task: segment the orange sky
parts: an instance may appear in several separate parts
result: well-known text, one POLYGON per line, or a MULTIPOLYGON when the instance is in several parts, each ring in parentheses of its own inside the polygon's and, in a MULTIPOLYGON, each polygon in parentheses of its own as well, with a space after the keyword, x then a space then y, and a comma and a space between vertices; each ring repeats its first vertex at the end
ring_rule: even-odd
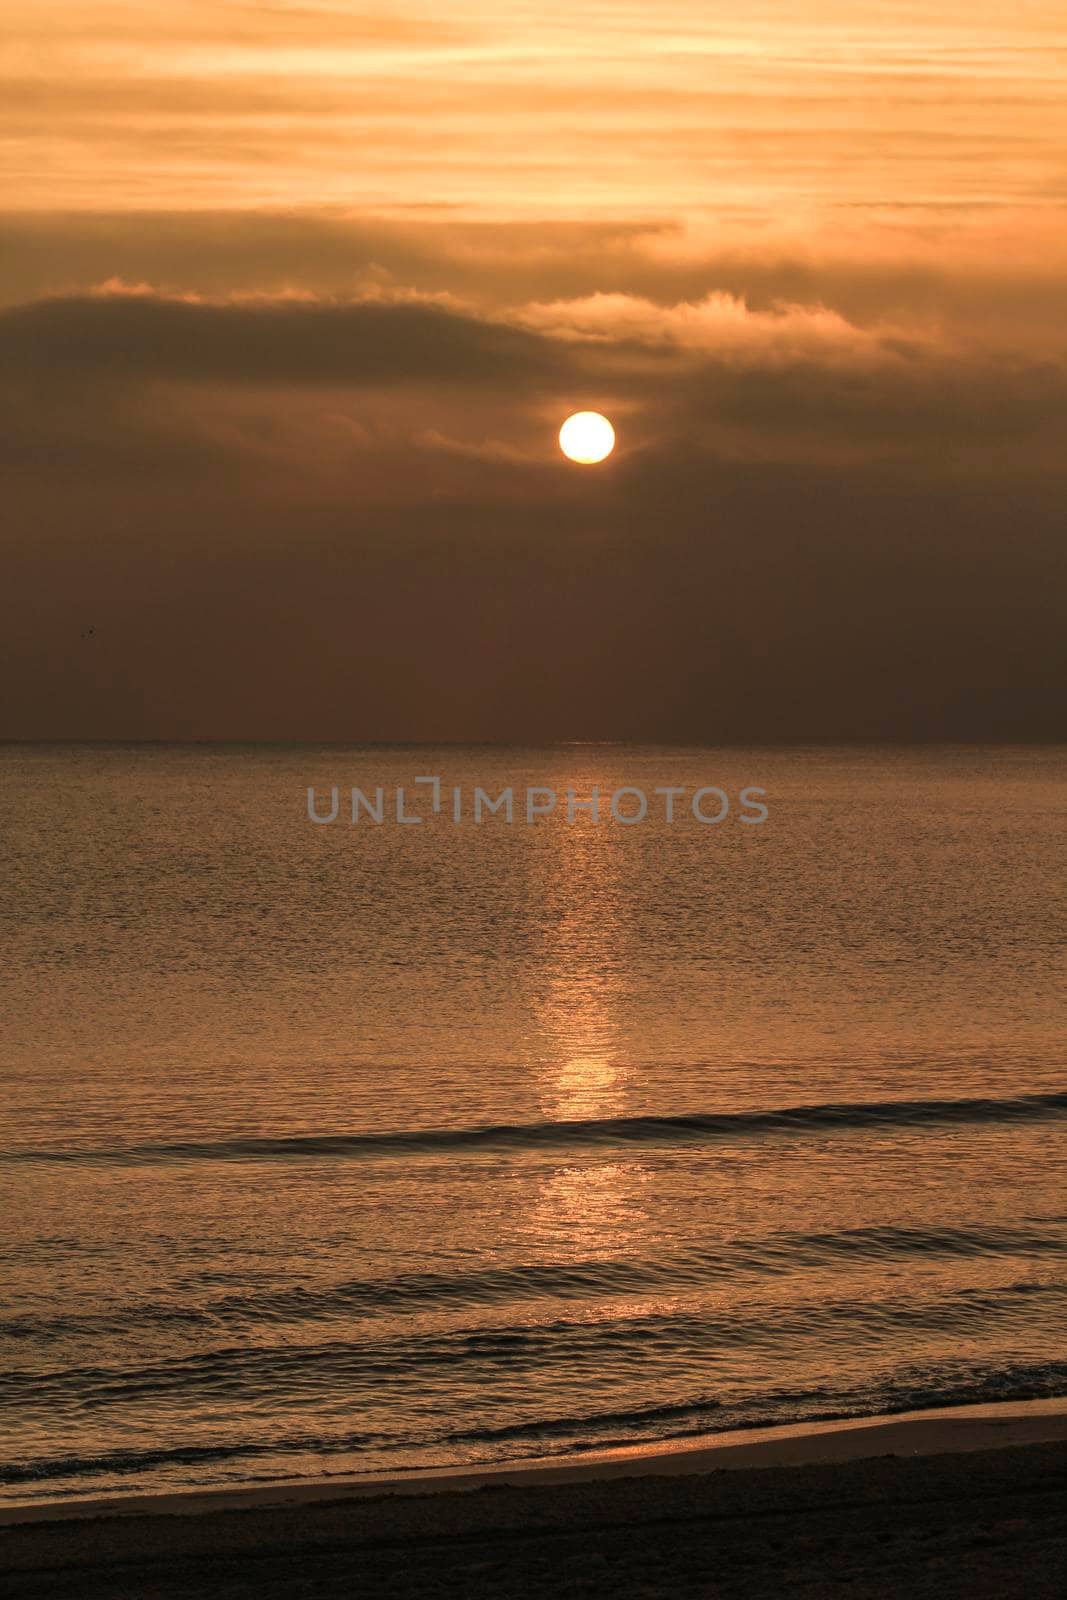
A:
POLYGON ((322 205, 381 208, 435 205, 491 217, 669 214, 696 209, 765 226, 852 213, 1004 205, 1050 208, 1062 203, 1067 121, 1067 22, 1061 5, 1032 0, 1008 6, 987 0, 786 3, 715 7, 702 0, 663 4, 513 2, 448 7, 402 4, 367 13, 337 0, 252 5, 238 0, 153 0, 133 6, 65 0, 30 6, 7 2, 2 96, 9 207, 179 208, 322 205))
POLYGON ((8 585, 0 625, 11 696, 0 732, 323 737, 680 737, 1040 732, 1059 727, 1058 705, 1067 415, 1067 18, 1061 4, 772 3, 720 11, 706 4, 508 3, 357 11, 334 0, 6 3, 2 61, 3 209, 0 224, 0 460, 9 486, 8 585), (590 475, 561 465, 554 435, 570 409, 604 409, 619 429, 617 456, 590 475), (666 682, 638 662, 672 649, 680 659, 666 682))

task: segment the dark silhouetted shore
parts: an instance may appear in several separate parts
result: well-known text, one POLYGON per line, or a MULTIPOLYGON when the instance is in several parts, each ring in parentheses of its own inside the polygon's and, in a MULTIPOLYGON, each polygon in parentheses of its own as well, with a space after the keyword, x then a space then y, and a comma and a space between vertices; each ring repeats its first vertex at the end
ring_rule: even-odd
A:
POLYGON ((1062 1408, 1010 1418, 918 1419, 774 1439, 747 1445, 665 1451, 652 1458, 593 1462, 568 1471, 527 1469, 466 1478, 407 1480, 396 1491, 381 1485, 287 1487, 139 1503, 120 1513, 86 1505, 5 1512, 0 1544, 4 1589, 11 1599, 244 1596, 505 1597, 766 1597, 777 1596, 924 1597, 946 1600, 1060 1600, 1067 1578, 1067 1418, 1062 1408), (979 1449, 995 1431, 1015 1442, 979 1449))

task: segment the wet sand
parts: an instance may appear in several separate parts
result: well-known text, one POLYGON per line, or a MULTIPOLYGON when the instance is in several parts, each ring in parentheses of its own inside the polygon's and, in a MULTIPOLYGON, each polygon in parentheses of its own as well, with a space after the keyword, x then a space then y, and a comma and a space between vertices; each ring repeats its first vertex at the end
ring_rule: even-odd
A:
POLYGON ((1057 1597, 1067 1594, 1067 1402, 1044 1401, 704 1439, 649 1451, 608 1452, 576 1464, 535 1463, 491 1472, 422 1474, 386 1480, 273 1486, 217 1493, 9 1508, 0 1515, 0 1565, 4 1592, 14 1597, 225 1596, 612 1596, 832 1596, 1057 1597))

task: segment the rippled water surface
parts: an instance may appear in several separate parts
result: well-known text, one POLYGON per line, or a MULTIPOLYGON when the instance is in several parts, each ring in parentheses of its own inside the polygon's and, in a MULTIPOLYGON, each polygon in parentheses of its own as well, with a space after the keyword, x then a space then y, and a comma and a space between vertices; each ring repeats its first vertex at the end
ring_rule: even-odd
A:
POLYGON ((0 751, 4 931, 0 1129, 0 1496, 21 1500, 506 1459, 760 1423, 1067 1391, 1067 1079, 1063 1054, 1067 751, 1057 750, 320 749, 12 746, 0 751), (766 790, 767 822, 700 824, 686 807, 630 825, 565 814, 565 797, 626 786, 766 790), (450 820, 451 788, 555 788, 562 806, 539 822, 450 820), (386 793, 386 822, 310 822, 307 787, 386 793), (397 784, 425 821, 388 821, 397 784), (446 785, 439 814, 414 778, 434 774, 446 785))

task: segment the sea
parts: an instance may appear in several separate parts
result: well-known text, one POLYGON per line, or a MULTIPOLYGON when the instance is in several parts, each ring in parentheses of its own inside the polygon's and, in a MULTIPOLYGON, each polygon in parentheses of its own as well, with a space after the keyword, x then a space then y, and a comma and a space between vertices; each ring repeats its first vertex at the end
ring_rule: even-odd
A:
POLYGON ((767 1425, 1067 1394, 1067 749, 980 746, 712 748, 89 744, 0 748, 0 1035, 0 1502, 18 1504, 517 1462, 767 1425))

